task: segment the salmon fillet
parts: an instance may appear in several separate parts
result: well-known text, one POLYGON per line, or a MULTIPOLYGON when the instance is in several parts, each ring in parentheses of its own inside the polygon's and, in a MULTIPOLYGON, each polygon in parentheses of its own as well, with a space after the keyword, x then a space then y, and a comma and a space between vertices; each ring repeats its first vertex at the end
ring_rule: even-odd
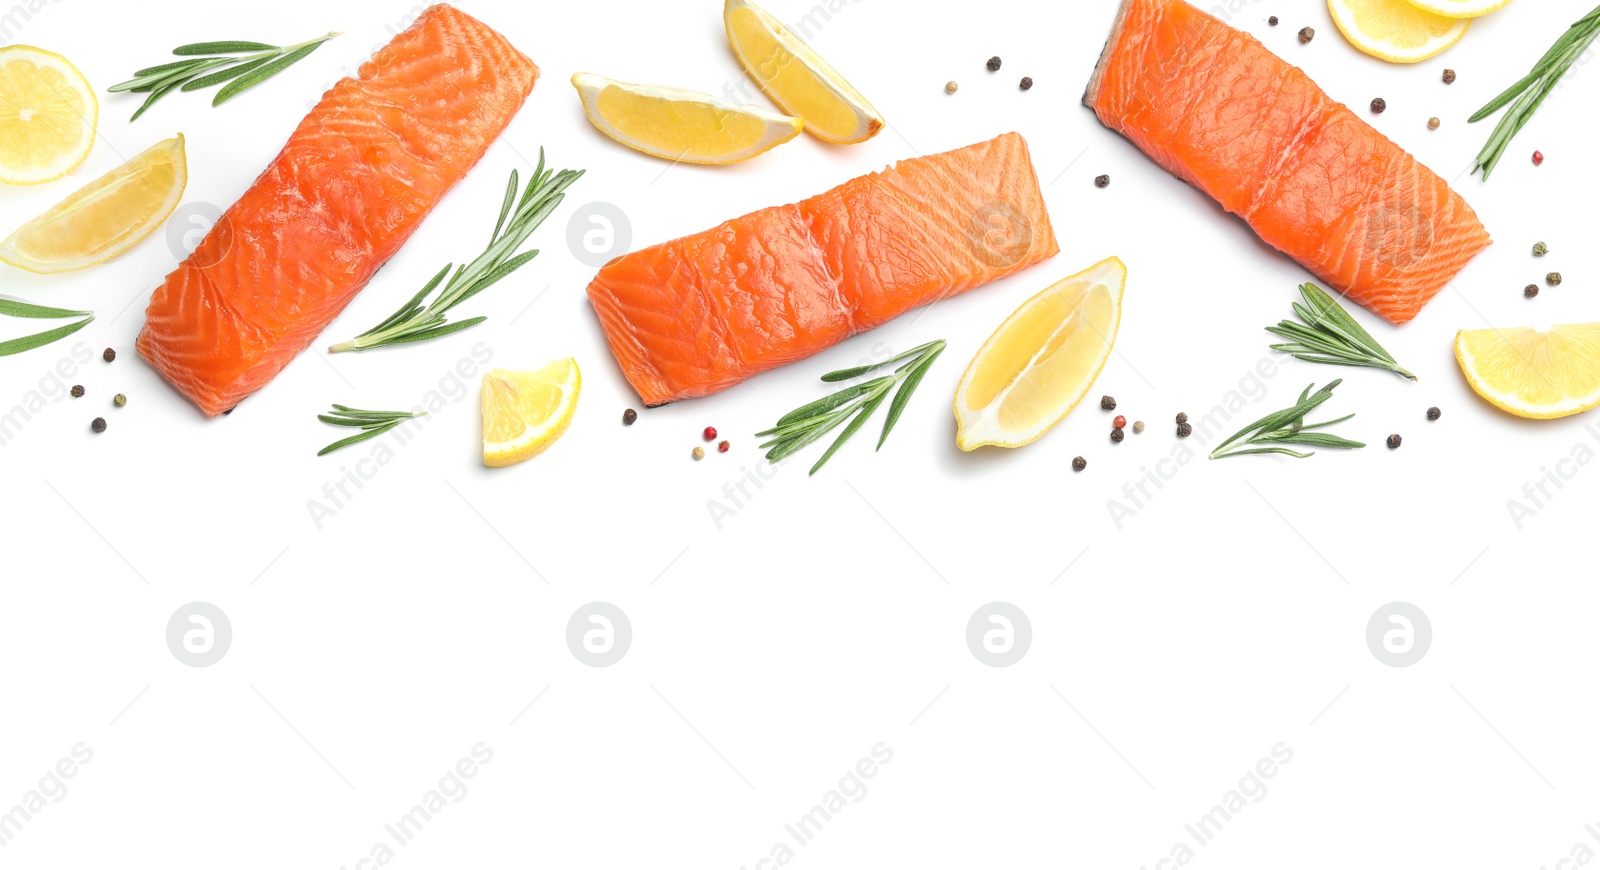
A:
POLYGON ((1472 209, 1448 184, 1341 104, 1328 97, 1311 79, 1249 36, 1179 0, 1125 0, 1083 100, 1107 126, 1124 135, 1161 166, 1211 196, 1228 211, 1243 218, 1261 238, 1364 307, 1396 325, 1408 322, 1491 240, 1472 209))
POLYGON ((383 264, 394 255, 448 190, 477 163, 531 93, 539 69, 493 29, 447 5, 434 5, 359 68, 358 76, 339 81, 304 119, 272 163, 153 294, 136 347, 143 358, 210 417, 222 414, 270 381, 331 322, 383 264))
POLYGON ((605 264, 588 287, 588 295, 625 376, 647 405, 712 394, 773 368, 808 357, 916 307, 972 289, 1055 255, 1058 249, 1024 139, 1009 133, 951 152, 906 160, 798 203, 760 210, 699 233, 628 254, 605 264))

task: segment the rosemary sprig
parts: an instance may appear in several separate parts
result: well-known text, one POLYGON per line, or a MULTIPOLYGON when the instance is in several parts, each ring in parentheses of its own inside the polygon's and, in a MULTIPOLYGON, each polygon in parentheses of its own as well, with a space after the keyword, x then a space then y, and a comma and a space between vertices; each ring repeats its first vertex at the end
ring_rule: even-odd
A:
POLYGON ((851 386, 789 412, 770 429, 757 433, 756 437, 773 436, 759 447, 767 450, 766 460, 776 463, 806 447, 848 420, 848 424, 823 455, 811 468, 809 474, 815 474, 865 423, 890 395, 890 391, 898 384, 877 445, 880 450, 927 371, 946 346, 945 340, 935 340, 877 363, 831 372, 822 376, 821 381, 832 383, 853 379, 874 370, 903 361, 891 375, 883 376, 851 386))
POLYGON ((318 452, 319 457, 353 444, 381 435, 395 428, 407 420, 426 415, 426 411, 414 413, 360 410, 334 403, 332 412, 318 415, 318 419, 331 425, 362 428, 363 432, 332 443, 318 452))
POLYGON ((1416 376, 1397 364, 1393 357, 1329 295, 1313 284, 1307 283, 1299 287, 1305 305, 1293 303, 1294 311, 1303 323, 1286 320, 1265 330, 1289 342, 1270 345, 1272 350, 1283 352, 1308 362, 1337 365, 1382 368, 1414 381, 1416 376))
POLYGON ((129 120, 135 120, 161 98, 176 89, 191 91, 227 83, 215 96, 212 105, 217 106, 246 90, 265 81, 312 53, 323 43, 341 34, 331 32, 323 36, 289 46, 242 41, 222 41, 187 44, 174 49, 173 54, 187 59, 144 68, 136 71, 131 79, 109 87, 108 92, 148 93, 147 98, 129 120))
POLYGON ((1353 449, 1363 448, 1365 444, 1323 432, 1310 431, 1326 428, 1353 418, 1354 414, 1317 424, 1304 424, 1305 415, 1330 398, 1334 389, 1343 381, 1336 379, 1312 394, 1312 384, 1305 388, 1295 406, 1274 413, 1252 423, 1221 443, 1210 455, 1211 459, 1257 454, 1280 454, 1303 459, 1315 454, 1299 452, 1280 445, 1299 444, 1330 448, 1353 449))
POLYGON ((444 317, 449 310, 515 271, 540 253, 535 249, 517 255, 515 251, 562 201, 565 189, 584 174, 583 170, 546 170, 542 147, 538 166, 518 201, 518 172, 512 170, 490 244, 484 252, 470 264, 459 266, 431 303, 424 307, 423 300, 443 282, 454 264, 447 264, 411 299, 381 323, 353 339, 331 346, 329 352, 360 351, 390 345, 432 339, 471 327, 488 319, 481 316, 451 323, 444 317))
POLYGON ((1572 25, 1539 60, 1531 71, 1471 116, 1468 122, 1477 122, 1510 103, 1511 107, 1501 119, 1484 147, 1475 160, 1474 172, 1482 170, 1485 181, 1503 155, 1510 142, 1521 130, 1574 62, 1583 56, 1600 31, 1600 6, 1572 25))
POLYGON ((10 299, 0 298, 0 315, 32 319, 61 319, 75 317, 85 318, 77 322, 31 335, 0 342, 0 356, 14 355, 46 345, 77 332, 94 320, 92 312, 45 307, 10 299))

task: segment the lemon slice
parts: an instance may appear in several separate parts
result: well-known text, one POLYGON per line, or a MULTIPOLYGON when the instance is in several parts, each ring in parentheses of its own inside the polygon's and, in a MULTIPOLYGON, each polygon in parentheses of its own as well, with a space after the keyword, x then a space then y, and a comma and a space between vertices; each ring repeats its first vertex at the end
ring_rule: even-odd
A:
POLYGON ((1433 57, 1451 47, 1464 36, 1470 24, 1470 19, 1448 18, 1425 11, 1407 0, 1328 0, 1328 6, 1336 25, 1350 43, 1362 52, 1395 63, 1412 63, 1433 57))
POLYGON ((1600 323, 1557 325, 1545 333, 1530 328, 1463 330, 1458 333, 1455 345, 1456 358, 1471 388, 1486 401, 1514 415, 1540 420, 1574 415, 1600 406, 1600 323))
POLYGON ((959 382, 954 400, 958 446, 965 452, 984 446, 1019 447, 1033 442, 1066 416, 1088 391, 1109 358, 1120 321, 1120 306, 1127 275, 1125 264, 1114 256, 1058 282, 1031 298, 1009 316, 979 350, 959 382))
POLYGON ((781 22, 747 0, 726 0, 724 14, 725 30, 731 46, 747 72, 778 106, 804 120, 806 131, 825 141, 841 144, 862 142, 876 135, 885 125, 882 117, 863 96, 781 22))
POLYGON ((1408 0, 1409 3, 1417 8, 1440 16, 1452 18, 1475 18, 1495 11, 1509 4, 1512 0, 1408 0))
POLYGON ((82 163, 93 147, 98 116, 98 103, 91 86, 77 68, 60 55, 29 46, 15 45, 0 48, 0 182, 15 184, 36 184, 58 179, 82 163))
POLYGON ((72 271, 112 259, 132 248, 166 220, 180 201, 187 182, 184 143, 182 134, 161 142, 95 180, 17 230, 0 245, 0 260, 31 272, 48 273, 72 271))
POLYGON ((553 362, 536 371, 518 372, 495 369, 486 374, 482 381, 483 461, 489 467, 504 467, 524 461, 542 452, 564 434, 571 422, 576 408, 582 381, 578 366, 571 357, 553 362))
POLYGON ((635 150, 674 161, 707 164, 729 164, 754 157, 797 136, 804 125, 799 119, 725 101, 704 93, 672 87, 632 84, 581 71, 571 78, 590 120, 603 134, 635 150))

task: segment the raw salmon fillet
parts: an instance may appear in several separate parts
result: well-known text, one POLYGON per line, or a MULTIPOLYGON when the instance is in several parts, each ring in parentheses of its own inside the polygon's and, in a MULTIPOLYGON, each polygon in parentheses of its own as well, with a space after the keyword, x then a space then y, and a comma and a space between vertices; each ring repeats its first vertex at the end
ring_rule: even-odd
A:
POLYGON ((589 285, 588 295, 626 377, 648 406, 715 393, 770 369, 811 356, 851 336, 873 328, 913 308, 972 289, 1055 255, 1058 249, 1024 139, 1009 133, 951 152, 906 160, 801 202, 757 211, 703 232, 618 257, 603 267, 589 285))
POLYGON ((207 415, 220 415, 269 382, 332 321, 384 263, 395 254, 445 193, 477 163, 531 93, 539 69, 500 35, 477 20, 446 5, 434 5, 359 68, 358 76, 338 82, 298 126, 279 155, 153 295, 136 346, 142 356, 207 415))
POLYGON ((1107 126, 1123 134, 1160 165, 1214 198, 1228 211, 1243 218, 1261 238, 1375 314, 1397 324, 1408 322, 1491 240, 1472 209, 1448 184, 1319 88, 1312 80, 1250 37, 1180 0, 1125 0, 1083 100, 1107 126))

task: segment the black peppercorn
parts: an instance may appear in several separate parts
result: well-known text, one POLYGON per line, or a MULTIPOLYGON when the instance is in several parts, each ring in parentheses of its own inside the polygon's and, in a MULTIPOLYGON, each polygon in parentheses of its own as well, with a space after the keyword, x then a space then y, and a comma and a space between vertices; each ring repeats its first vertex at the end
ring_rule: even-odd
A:
POLYGON ((92 421, 91 426, 92 431, 96 433, 101 433, 105 431, 107 427, 106 421, 102 418, 97 417, 92 421))
POLYGON ((1401 436, 1397 434, 1391 434, 1386 440, 1387 447, 1392 450, 1400 447, 1402 442, 1401 436))
POLYGON ((1181 412, 1176 415, 1176 423, 1183 424, 1188 422, 1188 416, 1185 412, 1181 412))
POLYGON ((1192 426, 1187 422, 1180 422, 1177 426, 1176 433, 1178 438, 1188 438, 1192 433, 1192 426))
POLYGON ((1441 411, 1437 406, 1428 408, 1426 415, 1429 421, 1435 421, 1439 419, 1441 415, 1441 411))
POLYGON ((1279 24, 1279 20, 1277 16, 1270 16, 1268 19, 1269 26, 1276 26, 1279 24))
POLYGON ((1448 85, 1454 83, 1456 79, 1456 72, 1452 69, 1446 69, 1443 71, 1442 78, 1443 82, 1448 85))
POLYGON ((1116 400, 1110 395, 1103 395, 1099 406, 1104 410, 1113 410, 1116 408, 1117 404, 1116 400))
POLYGON ((1023 77, 1019 83, 1019 88, 1025 91, 1030 89, 1033 85, 1033 80, 1029 77, 1023 77))
POLYGON ((626 409, 622 417, 622 421, 624 425, 629 426, 633 425, 637 419, 637 413, 634 409, 626 409))
POLYGON ((1001 68, 1002 62, 1000 56, 994 56, 987 60, 986 66, 989 71, 997 71, 1001 68))
POLYGON ((1298 37, 1301 44, 1307 44, 1312 41, 1315 35, 1314 29, 1310 27, 1306 27, 1299 31, 1298 37))
POLYGON ((70 390, 70 395, 74 398, 82 398, 85 394, 85 388, 81 385, 74 385, 70 390))
POLYGON ((1115 428, 1111 430, 1110 437, 1113 443, 1119 443, 1123 441, 1125 437, 1125 431, 1121 428, 1115 428))
POLYGON ((1096 177, 1094 181, 1096 187, 1103 188, 1109 186, 1110 180, 1109 175, 1103 174, 1096 177))
POLYGON ((1386 109, 1386 101, 1382 98, 1374 98, 1370 103, 1371 111, 1375 114, 1382 114, 1386 109))
POLYGON ((1539 287, 1535 284, 1528 284, 1524 289, 1524 296, 1527 298, 1535 298, 1539 293, 1539 287))
POLYGON ((115 349, 108 347, 103 352, 102 357, 105 362, 109 363, 114 361, 117 355, 115 349))
POLYGON ((1084 457, 1079 456, 1072 459, 1072 467, 1075 472, 1081 472, 1086 468, 1087 463, 1084 457))

